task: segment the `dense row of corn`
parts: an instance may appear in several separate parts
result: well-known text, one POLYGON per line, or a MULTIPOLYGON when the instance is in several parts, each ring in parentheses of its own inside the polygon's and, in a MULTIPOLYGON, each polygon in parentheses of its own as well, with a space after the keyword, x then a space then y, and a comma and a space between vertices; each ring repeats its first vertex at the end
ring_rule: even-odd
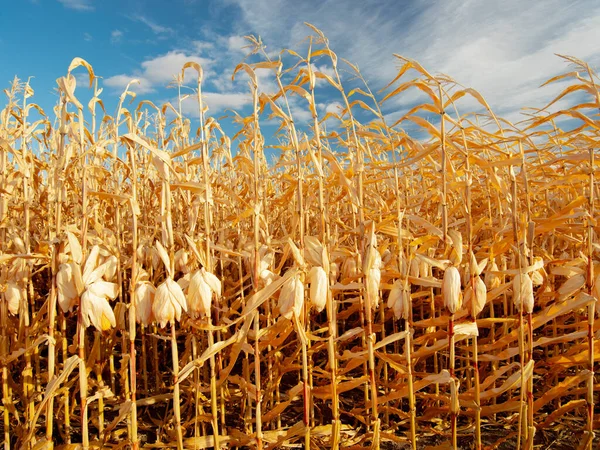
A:
MULTIPOLYGON (((196 78, 200 126, 195 131, 177 103, 160 108, 146 101, 133 110, 125 107, 129 89, 121 96, 116 116, 104 115, 97 79, 88 63, 77 57, 58 85, 60 100, 51 118, 33 103, 30 83, 14 82, 0 116, 0 234, 2 437, 6 448, 51 448, 53 444, 82 443, 83 447, 169 445, 180 448, 231 447, 275 448, 294 443, 315 448, 377 447, 386 440, 417 445, 440 438, 456 448, 464 439, 476 448, 497 442, 486 437, 486 426, 506 429, 500 440, 531 449, 541 430, 556 426, 570 426, 583 447, 591 449, 599 387, 593 365, 600 357, 596 301, 599 297, 598 189, 594 153, 600 144, 600 96, 595 77, 585 63, 566 57, 576 68, 560 79, 572 81, 560 97, 578 104, 552 114, 539 110, 517 127, 495 116, 480 95, 444 76, 433 76, 415 62, 398 57, 402 70, 382 95, 374 95, 366 84, 347 93, 338 72, 338 59, 317 29, 308 53, 285 71, 280 61, 270 61, 256 40, 254 54, 265 61, 239 65, 234 76, 248 78, 254 113, 237 119, 240 131, 230 139, 201 104, 202 68, 188 62, 176 80, 180 84, 196 78), (430 100, 411 109, 394 124, 386 122, 379 105, 410 89, 419 89, 430 100), (280 159, 267 165, 260 124, 269 115, 279 123, 280 159), (321 117, 314 98, 317 81, 338 91, 344 110, 321 117), (313 116, 308 127, 295 126, 288 98, 300 95, 313 116), (95 95, 86 107, 77 99, 75 71, 87 70, 95 95), (280 91, 274 96, 261 93, 256 69, 273 71, 280 91), (468 115, 458 110, 459 98, 471 97, 485 113, 468 115), (409 123, 430 135, 416 139, 402 130, 409 123), (314 59, 329 63, 333 76, 315 70, 314 59), (571 132, 559 127, 571 118, 571 132)), ((360 81, 358 69, 344 63, 360 81)))

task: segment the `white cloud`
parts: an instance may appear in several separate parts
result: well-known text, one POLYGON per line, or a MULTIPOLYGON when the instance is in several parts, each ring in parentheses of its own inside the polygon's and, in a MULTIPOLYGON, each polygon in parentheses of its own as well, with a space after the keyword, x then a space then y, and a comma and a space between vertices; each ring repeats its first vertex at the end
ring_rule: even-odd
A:
POLYGON ((111 39, 110 37, 111 43, 116 43, 120 42, 122 38, 124 33, 120 30, 116 29, 111 32, 111 39))
POLYGON ((214 112, 229 108, 238 110, 251 103, 251 97, 249 93, 231 93, 227 94, 221 93, 214 93, 210 92, 203 95, 209 108, 214 112))
POLYGON ((93 39, 92 35, 86 32, 83 35, 84 40, 88 42, 93 40, 93 39))
POLYGON ((92 0, 58 0, 63 6, 67 8, 72 9, 79 11, 91 11, 95 9, 92 0))
MULTIPOLYGON (((140 69, 136 70, 131 74, 120 74, 109 77, 104 80, 104 85, 118 90, 122 90, 126 87, 127 83, 133 79, 138 79, 141 83, 132 85, 131 90, 139 94, 141 94, 155 91, 159 87, 164 87, 172 81, 176 75, 179 75, 184 64, 190 61, 198 63, 203 67, 205 76, 212 76, 213 72, 205 67, 211 65, 211 60, 192 54, 181 51, 171 51, 167 53, 142 62, 140 69)), ((186 82, 196 78, 186 76, 186 82)))
POLYGON ((210 66, 211 60, 200 56, 191 54, 181 51, 171 51, 166 54, 145 61, 141 64, 143 76, 154 84, 167 83, 173 80, 173 76, 179 74, 184 64, 189 61, 199 63, 206 72, 206 66, 210 66))

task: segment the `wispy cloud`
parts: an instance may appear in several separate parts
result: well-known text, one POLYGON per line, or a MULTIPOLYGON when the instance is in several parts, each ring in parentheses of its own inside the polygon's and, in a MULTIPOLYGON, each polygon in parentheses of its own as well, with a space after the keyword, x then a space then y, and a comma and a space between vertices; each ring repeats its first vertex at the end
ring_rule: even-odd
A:
POLYGON ((248 41, 241 36, 235 35, 227 37, 228 50, 234 52, 245 52, 244 47, 248 46, 248 41))
POLYGON ((214 111, 219 111, 228 108, 240 110, 243 106, 250 104, 251 98, 249 93, 233 93, 227 94, 208 92, 204 94, 207 105, 214 111))
MULTIPOLYGON (((291 48, 301 55, 306 53, 309 41, 305 37, 315 33, 303 23, 308 21, 323 30, 338 58, 339 68, 347 91, 360 83, 341 59, 346 58, 360 68, 373 91, 381 89, 397 74, 401 61, 392 55, 397 54, 418 60, 431 73, 445 73, 463 85, 474 88, 482 94, 497 114, 513 121, 522 119, 520 107, 543 107, 565 83, 539 88, 545 80, 568 69, 568 65, 554 53, 569 54, 588 61, 593 66, 600 64, 600 49, 597 45, 597 31, 600 27, 600 4, 593 0, 576 0, 568 5, 562 0, 523 3, 518 0, 507 0, 500 5, 472 0, 406 0, 399 9, 396 0, 383 0, 367 4, 360 0, 307 0, 298 4, 290 0, 226 0, 213 5, 201 19, 191 13, 198 8, 182 8, 190 17, 178 17, 175 22, 164 15, 142 10, 126 16, 132 23, 126 33, 124 25, 115 23, 103 33, 110 33, 109 41, 131 55, 131 45, 153 43, 158 51, 137 64, 133 70, 119 70, 103 81, 108 88, 121 89, 134 77, 141 82, 131 88, 138 93, 158 93, 165 98, 170 97, 160 91, 173 80, 187 60, 200 63, 204 70, 203 90, 212 112, 228 108, 243 108, 248 105, 247 80, 241 72, 232 80, 233 68, 246 57, 248 41, 242 37, 251 33, 261 37, 271 57, 278 58, 281 48, 291 48), (183 33, 181 26, 189 26, 193 22, 195 31, 183 33)), ((383 112, 389 121, 398 120, 410 107, 428 100, 419 90, 411 89, 382 104, 383 112)), ((317 79, 317 96, 320 113, 337 112, 341 99, 325 80, 317 79)), ((273 71, 259 68, 256 72, 260 93, 274 94, 278 89, 273 71)), ((290 106, 295 119, 301 122, 310 119, 308 105, 300 97, 290 94, 290 106)), ((314 70, 334 77, 331 61, 325 54, 312 60, 314 70)), ((86 11, 100 4, 92 0, 59 0, 66 7, 86 11)), ((458 104, 461 113, 482 109, 476 102, 465 96, 458 104)), ((297 62, 292 55, 282 54, 286 68, 297 62)), ((284 81, 293 79, 293 73, 283 73, 284 81)), ((186 75, 186 83, 193 83, 193 76, 186 75)), ((313 40, 313 49, 322 46, 313 40)), ((412 71, 405 79, 416 76, 412 71)), ((252 62, 261 56, 250 56, 252 62)), ((89 33, 83 39, 93 39, 89 33)))
POLYGON ((111 37, 110 39, 112 44, 120 42, 122 38, 124 33, 120 30, 116 29, 111 32, 111 37))
POLYGON ((95 8, 92 0, 57 0, 67 8, 72 9, 79 11, 93 11, 95 8))
POLYGON ((144 15, 140 14, 130 16, 130 19, 143 24, 150 28, 152 32, 158 35, 164 35, 171 34, 175 31, 172 28, 158 24, 158 23, 144 15))
POLYGON ((192 45, 195 50, 200 53, 203 53, 211 51, 214 47, 214 43, 206 41, 196 40, 192 41, 192 45))
POLYGON ((90 41, 94 40, 93 39, 92 35, 89 33, 85 32, 83 35, 84 40, 89 42, 90 41))
MULTIPOLYGON (((600 4, 594 0, 581 0, 567 3, 561 0, 524 3, 518 0, 509 0, 499 3, 470 0, 438 0, 427 2, 407 2, 399 9, 395 0, 386 0, 368 5, 360 0, 348 0, 342 8, 337 0, 308 1, 297 4, 291 0, 229 0, 229 4, 237 5, 241 14, 238 33, 249 29, 260 35, 271 48, 275 45, 296 47, 311 31, 302 22, 312 23, 324 31, 334 51, 357 65, 376 90, 396 76, 399 64, 393 53, 416 59, 433 73, 446 73, 461 83, 479 90, 498 113, 512 114, 523 106, 540 106, 557 92, 556 86, 538 90, 539 85, 548 78, 566 69, 566 64, 553 53, 569 54, 586 60, 593 65, 600 63, 600 48, 597 44, 597 31, 600 27, 600 4), (281 13, 294 10, 293 14, 281 13)), ((397 108, 398 104, 390 103, 388 108, 397 108)), ((403 102, 401 95, 396 102, 403 102)))
MULTIPOLYGON (((218 93, 212 92, 202 93, 203 105, 208 107, 208 115, 213 116, 218 113, 222 113, 229 109, 238 111, 251 103, 251 97, 248 93, 242 92, 218 93)), ((199 118, 199 112, 197 96, 186 96, 181 103, 181 111, 184 116, 190 118, 199 118)), ((178 99, 174 97, 167 100, 173 105, 177 105, 178 99)))
POLYGON ((76 74, 75 72, 76 83, 77 89, 83 89, 81 88, 88 89, 89 87, 89 76, 87 72, 85 73, 81 72, 77 72, 76 74))
POLYGON ((338 102, 333 102, 327 105, 326 104, 325 111, 328 113, 333 113, 340 114, 343 109, 342 103, 338 102))

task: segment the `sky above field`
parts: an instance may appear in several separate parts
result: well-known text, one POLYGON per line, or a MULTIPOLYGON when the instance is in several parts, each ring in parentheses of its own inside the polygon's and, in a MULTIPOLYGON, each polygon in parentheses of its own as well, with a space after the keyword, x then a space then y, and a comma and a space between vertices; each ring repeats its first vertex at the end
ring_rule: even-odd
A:
MULTIPOLYGON (((0 11, 0 80, 6 88, 15 75, 22 79, 31 76, 36 101, 47 110, 56 103, 56 78, 65 75, 72 58, 79 56, 91 63, 104 88, 102 96, 109 112, 114 110, 119 95, 132 78, 140 81, 131 88, 139 94, 136 100, 147 99, 157 102, 174 101, 177 92, 166 87, 187 60, 199 62, 205 70, 204 94, 211 113, 217 116, 229 109, 247 112, 251 101, 246 79, 231 80, 232 70, 246 55, 244 35, 261 36, 270 56, 276 59, 282 48, 291 48, 301 53, 307 50, 306 36, 313 32, 303 24, 310 22, 325 32, 332 48, 340 56, 358 65, 373 90, 379 90, 395 77, 400 65, 393 53, 416 59, 431 72, 448 74, 462 84, 480 91, 495 111, 511 120, 518 120, 521 107, 543 107, 563 85, 538 88, 545 80, 570 68, 556 53, 577 56, 597 68, 600 62, 600 4, 597 0, 497 1, 453 0, 405 1, 263 0, 169 0, 20 0, 7 2, 0 11)), ((384 104, 384 112, 389 119, 395 119, 420 99, 418 92, 409 91, 384 104)), ((318 88, 318 107, 321 112, 337 110, 340 100, 326 85, 318 88)), ((292 110, 299 122, 311 118, 308 109, 298 98, 292 102, 292 110)), ((260 73, 261 90, 273 92, 276 83, 267 73, 260 73)), ((315 62, 315 69, 331 74, 331 64, 324 58, 315 62)), ((86 96, 85 76, 78 68, 78 94, 86 96)), ((184 112, 197 116, 197 107, 190 101, 184 103, 184 112)), ((355 82, 347 70, 342 72, 350 87, 355 82)), ((288 54, 283 61, 294 63, 288 54)))

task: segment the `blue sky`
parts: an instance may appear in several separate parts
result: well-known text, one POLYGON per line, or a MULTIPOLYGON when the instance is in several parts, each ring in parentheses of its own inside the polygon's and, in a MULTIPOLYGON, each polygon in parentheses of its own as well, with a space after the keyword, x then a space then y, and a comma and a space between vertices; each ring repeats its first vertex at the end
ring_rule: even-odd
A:
MULTIPOLYGON (((274 57, 284 47, 303 50, 310 31, 302 22, 311 22, 325 32, 338 55, 358 64, 374 90, 381 88, 395 76, 399 65, 393 53, 416 59, 432 72, 448 74, 464 85, 475 88, 483 94, 496 112, 512 120, 518 120, 520 107, 545 105, 565 84, 538 89, 543 81, 568 69, 567 64, 553 53, 573 55, 587 61, 597 68, 600 62, 600 4, 597 0, 497 1, 456 0, 358 1, 224 0, 220 1, 204 0, 14 0, 6 3, 0 11, 0 79, 4 89, 15 75, 23 79, 33 75, 34 100, 49 112, 57 99, 53 92, 58 77, 65 75, 70 61, 78 55, 91 63, 104 88, 102 97, 110 113, 115 108, 118 97, 129 80, 136 77, 141 83, 131 88, 139 94, 136 100, 149 99, 160 103, 174 100, 176 92, 166 87, 185 61, 201 62, 206 74, 205 97, 211 114, 219 116, 228 108, 246 112, 251 102, 245 80, 230 81, 232 70, 245 56, 243 35, 260 35, 274 57)), ((412 105, 420 101, 419 93, 410 91, 384 105, 384 113, 391 119, 397 118, 412 105)), ((317 92, 320 112, 336 109, 340 101, 331 90, 322 85, 317 92)), ((310 117, 305 104, 296 98, 292 105, 293 114, 300 122, 310 117)), ((262 91, 273 92, 274 82, 265 71, 258 76, 262 91)), ((197 116, 197 107, 190 101, 184 103, 184 112, 197 116)), ((326 60, 315 62, 319 70, 328 73, 331 69, 326 60)), ((85 97, 87 88, 78 81, 77 94, 85 97)), ((351 87, 350 75, 344 75, 351 87)))

